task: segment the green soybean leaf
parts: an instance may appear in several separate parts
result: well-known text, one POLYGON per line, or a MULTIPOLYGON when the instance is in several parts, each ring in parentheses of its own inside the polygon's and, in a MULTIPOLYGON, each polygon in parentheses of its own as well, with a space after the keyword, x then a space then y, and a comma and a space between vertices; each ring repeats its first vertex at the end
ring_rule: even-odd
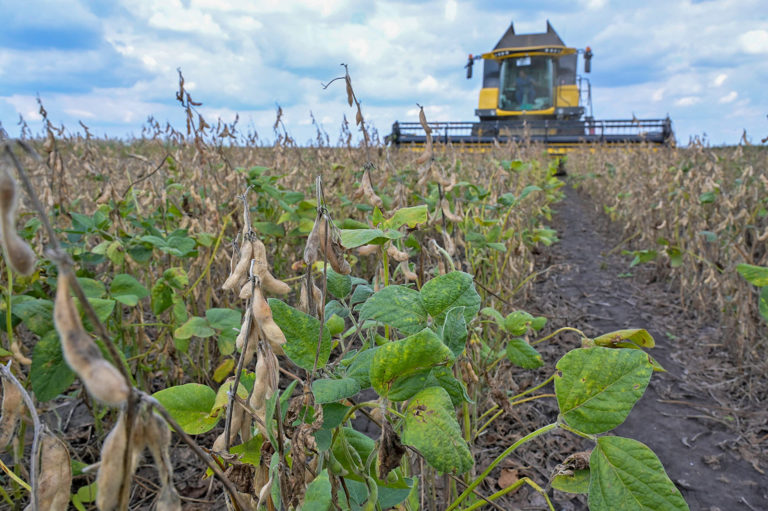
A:
POLYGON ((391 239, 398 239, 403 236, 400 232, 390 229, 386 231, 379 229, 372 229, 341 229, 341 243, 346 248, 354 248, 368 244, 382 244, 391 239))
POLYGON ((12 302, 12 314, 20 319, 29 330, 38 335, 43 336, 54 329, 53 320, 53 301, 45 299, 34 299, 21 302, 12 302))
POLYGON ((437 322, 442 323, 448 310, 454 307, 465 306, 464 315, 467 324, 471 321, 480 309, 481 298, 475 289, 472 276, 463 272, 455 271, 437 277, 425 283, 420 292, 424 308, 437 322))
POLYGON ((285 230, 283 226, 271 222, 257 221, 258 222, 253 222, 254 228, 259 232, 266 235, 277 237, 281 237, 285 236, 285 230))
POLYGON ((506 350, 506 355, 509 361, 518 366, 527 369, 534 369, 544 365, 541 355, 527 342, 521 338, 513 338, 507 343, 506 350))
POLYGON ((343 419, 350 407, 347 406, 340 403, 328 403, 322 405, 323 411, 323 421, 322 428, 325 429, 331 430, 341 425, 343 419))
POLYGON ((234 327, 239 329, 242 323, 242 315, 240 311, 227 308, 213 308, 206 310, 205 317, 211 327, 218 330, 231 331, 234 327))
POLYGON ((547 323, 547 319, 546 317, 538 316, 539 317, 534 317, 531 323, 530 327, 536 331, 537 331, 541 330, 546 324, 547 323))
POLYGON ((490 307, 485 307, 479 312, 482 314, 490 317, 494 319, 494 320, 499 326, 503 327, 504 323, 504 316, 497 310, 490 307))
POLYGON ((31 385, 37 399, 41 402, 49 401, 65 391, 74 381, 75 375, 64 359, 58 334, 55 330, 51 330, 38 340, 34 347, 30 372, 31 385))
MULTIPOLYGON (((314 367, 320 332, 320 320, 271 297, 268 302, 273 314, 273 319, 282 330, 286 338, 286 343, 284 347, 286 354, 295 364, 310 372, 314 367)), ((327 364, 331 350, 331 333, 324 324, 318 360, 318 368, 322 368, 327 364)))
POLYGON ((348 427, 341 427, 338 431, 332 447, 332 453, 345 469, 351 473, 350 477, 359 481, 364 480, 355 473, 363 468, 363 465, 375 448, 375 442, 363 433, 348 427))
POLYGON ((214 390, 205 385, 192 383, 167 388, 152 394, 168 411, 186 433, 194 435, 208 432, 216 426, 220 416, 211 417, 211 413, 216 397, 214 390))
POLYGON ((559 474, 554 477, 551 482, 551 486, 556 489, 564 492, 585 494, 589 492, 590 473, 590 469, 573 470, 573 475, 569 475, 559 474))
POLYGON ((465 385, 461 380, 455 378, 451 369, 443 366, 438 366, 431 371, 425 387, 438 386, 442 387, 449 394, 453 406, 458 407, 464 402, 472 403, 473 402, 468 395, 465 385))
POLYGON ((261 450, 264 440, 262 434, 258 434, 249 440, 239 445, 232 446, 229 451, 230 453, 239 455, 239 461, 243 463, 247 463, 257 467, 259 466, 261 458, 261 450))
MULTIPOLYGON (((189 284, 189 279, 187 273, 185 269, 180 267, 173 267, 164 271, 163 277, 171 287, 178 289, 182 289, 189 284)), ((190 240, 194 247, 194 240, 190 240)))
POLYGON ((192 316, 183 325, 174 331, 174 337, 177 339, 188 339, 194 336, 197 337, 204 338, 209 337, 215 334, 215 332, 210 326, 206 318, 192 316))
POLYGON ((173 291, 166 281, 161 279, 157 281, 151 290, 151 300, 152 310, 155 315, 159 315, 173 305, 173 291))
POLYGON ((375 320, 397 329, 407 334, 412 334, 418 332, 427 326, 427 314, 423 305, 420 293, 413 289, 397 285, 393 285, 384 288, 367 299, 361 308, 359 322, 369 319, 375 320))
POLYGON ((371 386, 370 371, 375 353, 379 348, 375 347, 363 351, 357 354, 348 367, 346 373, 346 377, 355 379, 358 383, 361 389, 365 389, 371 386))
POLYGON ((631 510, 678 511, 689 509, 678 489, 669 478, 657 456, 645 445, 633 439, 613 436, 604 436, 597 439, 597 444, 590 457, 590 477, 588 503, 591 511, 631 510))
MULTIPOLYGON (((114 309, 116 301, 111 299, 93 298, 88 298, 88 301, 92 307, 97 317, 103 324, 109 317, 114 309)), ((91 331, 93 328, 87 316, 83 319, 84 326, 91 331)), ((83 315, 83 310, 79 301, 76 301, 77 307, 82 317, 83 315)))
POLYGON ((437 336, 434 332, 428 329, 424 329, 420 332, 398 341, 388 343, 379 347, 373 357, 370 373, 371 383, 378 394, 393 401, 402 401, 409 398, 423 388, 432 368, 441 365, 448 365, 453 358, 451 351, 437 336))
POLYGON ((532 315, 524 311, 519 310, 511 313, 505 317, 503 325, 506 331, 515 336, 524 335, 527 331, 529 326, 534 319, 532 315))
MULTIPOLYGON (((378 506, 383 510, 390 510, 408 498, 413 492, 413 488, 417 487, 413 478, 403 478, 394 483, 385 485, 377 481, 378 506)), ((360 507, 365 503, 370 501, 371 492, 367 483, 348 478, 346 482, 353 505, 352 509, 362 511, 366 508, 360 507)), ((411 509, 418 509, 417 503, 412 503, 411 509)))
POLYGON ((97 488, 97 484, 95 481, 88 485, 81 487, 76 493, 71 496, 71 501, 74 507, 79 511, 86 511, 84 504, 94 502, 96 498, 97 488))
POLYGON ((353 396, 360 391, 360 386, 356 380, 352 378, 343 378, 341 379, 318 379, 312 382, 312 391, 316 402, 321 404, 335 402, 345 398, 353 396))
POLYGON ((350 306, 354 306, 356 304, 364 302, 371 296, 375 293, 372 287, 366 284, 362 284, 356 286, 350 298, 350 306))
POLYGON ((332 503, 331 489, 331 485, 328 474, 327 469, 324 469, 307 487, 304 500, 304 504, 301 511, 328 511, 332 503))
POLYGON ((709 191, 701 194, 700 193, 699 200, 700 204, 707 204, 714 203, 717 197, 717 192, 715 191, 709 191))
POLYGON ((464 440, 448 393, 441 387, 427 387, 414 396, 405 411, 405 421, 402 439, 403 443, 416 448, 424 457, 429 464, 440 472, 461 474, 469 470, 473 464, 473 458, 464 440))
MULTIPOLYGON (((209 413, 212 417, 217 416, 224 411, 229 402, 230 397, 229 394, 233 386, 234 382, 233 380, 226 382, 220 386, 216 393, 214 402, 209 411, 209 413)), ((244 386, 242 382, 239 382, 237 395, 241 398, 247 401, 249 394, 248 389, 244 386)))
POLYGON ((220 331, 216 339, 220 353, 225 356, 234 352, 235 348, 235 340, 242 322, 242 315, 240 311, 226 308, 213 308, 206 310, 205 315, 206 319, 211 327, 220 331))
MULTIPOLYGON (((281 499, 282 499, 280 487, 281 479, 279 472, 280 456, 280 452, 274 452, 271 458, 269 468, 269 477, 274 481, 270 491, 270 495, 276 509, 283 509, 281 499)), ((272 441, 274 441, 273 437, 272 441)))
POLYGON ((276 434, 274 421, 275 417, 276 408, 280 393, 278 388, 266 401, 265 422, 267 435, 272 446, 277 445, 275 433, 276 434))
POLYGON ((761 288, 759 299, 759 311, 764 320, 768 321, 768 287, 761 288))
POLYGON ((655 342, 652 336, 644 329, 625 329, 604 334, 598 337, 594 338, 594 342, 597 346, 608 347, 633 347, 651 348, 655 346, 655 342))
MULTIPOLYGON (((77 277, 76 279, 80 285, 84 293, 87 298, 102 298, 106 291, 106 287, 102 282, 89 278, 81 277, 77 277)), ((71 291, 72 296, 74 296, 74 291, 71 291)))
POLYGON ((555 387, 559 408, 564 420, 571 426, 585 433, 591 434, 602 433, 613 429, 624 421, 634 405, 643 394, 649 382, 653 368, 646 353, 635 349, 614 349, 596 347, 574 349, 559 360, 556 367, 555 387))
POLYGON ((397 229, 404 225, 406 225, 411 228, 415 228, 417 224, 424 223, 428 220, 427 205, 420 205, 418 206, 401 208, 397 210, 391 218, 384 221, 383 226, 384 228, 397 229))
POLYGON ((459 306, 449 310, 446 315, 442 330, 442 339, 445 345, 449 347, 454 356, 457 357, 464 351, 468 334, 467 326, 464 314, 465 307, 459 306))
POLYGON ((737 265, 736 269, 739 274, 749 282, 754 285, 759 287, 768 286, 768 267, 762 267, 743 263, 737 265))
POLYGON ((350 292, 352 288, 352 278, 348 275, 343 275, 336 272, 329 266, 326 268, 327 276, 327 289, 333 296, 339 299, 345 298, 350 292))
POLYGON ((670 247, 665 250, 670 260, 670 267, 677 268, 682 266, 684 261, 683 258, 684 253, 678 248, 674 247, 670 247))
POLYGON ((110 295, 119 302, 129 306, 135 306, 141 298, 148 296, 150 291, 132 276, 127 274, 119 274, 114 277, 110 286, 110 295))
POLYGON ((535 191, 543 191, 541 190, 543 189, 538 186, 534 185, 529 185, 524 188, 521 193, 520 196, 519 200, 521 200, 528 196, 531 193, 535 191))

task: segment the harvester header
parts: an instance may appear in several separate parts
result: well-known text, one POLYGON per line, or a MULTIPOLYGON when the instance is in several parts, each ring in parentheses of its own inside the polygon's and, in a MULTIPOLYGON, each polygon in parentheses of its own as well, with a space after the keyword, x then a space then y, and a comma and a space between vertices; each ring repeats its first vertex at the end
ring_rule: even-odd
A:
MULTIPOLYGON (((554 149, 565 149, 571 146, 596 143, 629 144, 639 143, 670 144, 674 139, 670 119, 595 120, 592 114, 591 82, 577 71, 578 56, 582 54, 585 75, 591 71, 592 50, 588 47, 583 50, 567 46, 547 20, 546 32, 530 34, 516 34, 512 23, 491 51, 478 55, 470 54, 466 66, 468 79, 472 78, 475 61, 483 60, 482 82, 476 114, 479 122, 431 122, 430 126, 436 141, 471 144, 527 140, 544 143, 554 149)), ((423 128, 418 122, 394 122, 392 134, 386 138, 394 144, 424 144, 426 137, 423 128)))

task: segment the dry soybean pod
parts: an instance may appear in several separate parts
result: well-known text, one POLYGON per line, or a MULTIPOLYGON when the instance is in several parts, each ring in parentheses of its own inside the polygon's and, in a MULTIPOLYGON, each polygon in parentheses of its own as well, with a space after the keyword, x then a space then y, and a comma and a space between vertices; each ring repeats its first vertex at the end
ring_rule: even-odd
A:
POLYGON ((248 270, 253 252, 253 245, 245 239, 240 249, 240 256, 237 264, 222 286, 222 289, 227 290, 234 290, 246 283, 248 275, 248 270))
POLYGON ((261 240, 257 238, 252 241, 253 249, 253 257, 255 261, 255 268, 258 275, 261 280, 262 288, 266 291, 273 294, 284 295, 288 294, 291 289, 289 285, 273 276, 269 269, 266 252, 266 248, 261 240))
POLYGON ((320 251, 325 255, 329 263, 334 271, 343 275, 347 275, 351 273, 351 267, 347 261, 343 257, 344 248, 339 241, 334 235, 333 226, 326 215, 322 215, 318 229, 318 238, 320 251))
POLYGON ((35 254, 22 238, 18 236, 15 227, 17 200, 17 189, 15 180, 11 176, 10 172, 12 167, 4 153, 0 158, 0 239, 9 265, 13 270, 22 275, 29 275, 34 271, 36 260, 35 254))
POLYGON ((2 400, 2 414, 0 417, 0 449, 4 449, 10 442, 13 436, 22 411, 22 395, 19 389, 9 380, 2 378, 3 397, 2 400))
POLYGON ((252 300, 252 311, 253 317, 271 346, 276 355, 283 355, 284 351, 282 346, 287 342, 284 334, 278 325, 274 322, 271 309, 262 294, 258 284, 254 289, 252 300))
POLYGON ((256 365, 254 386, 249 401, 249 405, 254 411, 258 420, 256 422, 264 437, 267 438, 268 436, 264 426, 266 422, 266 401, 274 392, 277 387, 278 379, 278 361, 272 350, 264 349, 260 344, 259 349, 259 356, 256 365))
MULTIPOLYGON (((36 505, 38 510, 66 510, 70 499, 70 493, 72 478, 70 455, 66 444, 61 439, 46 431, 42 437, 41 445, 40 464, 36 505)), ((25 507, 25 511, 32 511, 32 503, 25 507)))
POLYGON ((115 425, 105 439, 101 452, 101 461, 96 479, 98 490, 96 500, 97 508, 101 511, 110 511, 118 509, 120 501, 126 502, 130 489, 130 485, 121 489, 122 482, 127 471, 131 476, 135 471, 139 456, 144 447, 143 436, 143 427, 138 420, 134 421, 132 429, 131 441, 127 442, 126 423, 125 413, 121 412, 115 425), (129 466, 125 468, 124 464, 126 449, 129 449, 129 466))
POLYGON ((387 248, 387 253, 390 257, 396 261, 400 262, 407 261, 409 257, 409 255, 407 252, 401 251, 391 242, 387 248))
POLYGON ((54 324, 61 338, 62 352, 67 363, 78 375, 91 395, 98 400, 108 405, 117 406, 124 404, 129 394, 129 388, 121 373, 110 363, 104 359, 99 348, 84 329, 80 320, 79 314, 69 293, 71 274, 65 271, 59 276, 54 309, 54 324))
POLYGON ((144 424, 144 439, 153 456, 161 484, 161 489, 158 496, 156 507, 157 511, 181 511, 181 500, 173 484, 173 468, 170 457, 169 450, 171 439, 171 433, 165 420, 159 415, 153 412, 146 417, 144 424))

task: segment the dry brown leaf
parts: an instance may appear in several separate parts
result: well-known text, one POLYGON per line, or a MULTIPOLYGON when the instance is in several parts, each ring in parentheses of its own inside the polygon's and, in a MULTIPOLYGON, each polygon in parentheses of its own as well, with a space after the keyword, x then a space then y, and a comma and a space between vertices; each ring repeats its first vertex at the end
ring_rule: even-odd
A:
POLYGON ((518 469, 504 468, 501 473, 497 481, 498 486, 502 489, 509 487, 516 483, 519 479, 518 469))

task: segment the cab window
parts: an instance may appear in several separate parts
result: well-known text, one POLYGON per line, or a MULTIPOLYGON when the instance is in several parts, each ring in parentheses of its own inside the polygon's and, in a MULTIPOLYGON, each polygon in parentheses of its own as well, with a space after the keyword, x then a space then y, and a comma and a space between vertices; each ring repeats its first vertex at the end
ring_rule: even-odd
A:
POLYGON ((552 75, 553 67, 551 58, 544 56, 509 58, 502 61, 500 72, 501 78, 499 100, 499 109, 511 111, 540 110, 551 108, 553 104, 552 83, 552 75))

